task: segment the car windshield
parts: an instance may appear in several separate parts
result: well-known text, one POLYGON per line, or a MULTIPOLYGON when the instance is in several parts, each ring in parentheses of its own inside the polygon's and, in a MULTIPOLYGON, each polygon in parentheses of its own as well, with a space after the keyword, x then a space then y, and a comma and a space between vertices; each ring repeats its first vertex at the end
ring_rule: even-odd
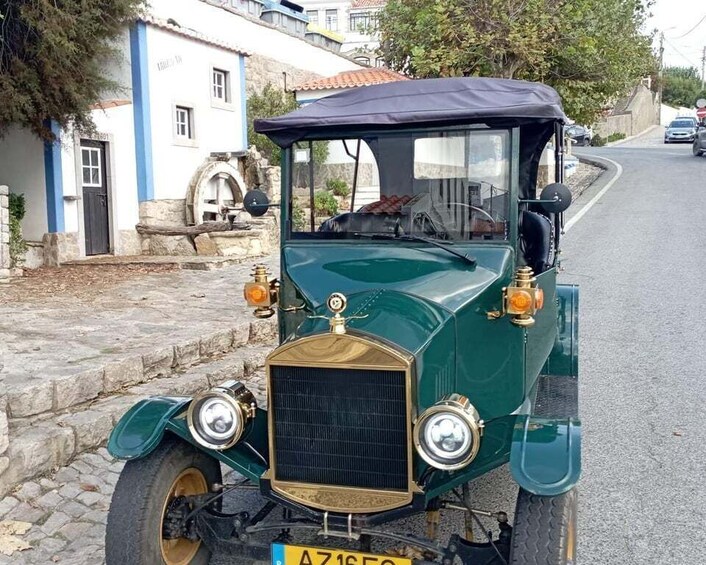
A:
POLYGON ((672 122, 671 122, 669 127, 672 128, 691 128, 694 126, 694 122, 690 120, 676 120, 672 122))
POLYGON ((290 234, 293 239, 347 239, 364 238, 370 235, 417 236, 449 241, 469 241, 506 240, 509 232, 510 134, 508 130, 489 129, 484 126, 450 131, 433 131, 410 134, 379 134, 356 139, 337 139, 296 143, 292 149, 292 178, 290 195, 291 217, 290 234))

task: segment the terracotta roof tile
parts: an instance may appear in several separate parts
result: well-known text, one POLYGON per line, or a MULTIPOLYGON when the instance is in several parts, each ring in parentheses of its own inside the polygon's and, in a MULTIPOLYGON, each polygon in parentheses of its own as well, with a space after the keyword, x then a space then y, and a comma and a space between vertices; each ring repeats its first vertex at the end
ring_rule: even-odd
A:
POLYGON ((333 76, 316 79, 306 82, 295 89, 301 91, 314 90, 339 89, 352 88, 399 81, 402 80, 409 80, 409 78, 403 75, 385 68, 368 68, 352 71, 346 71, 333 76))
POLYGON ((386 0, 353 0, 351 5, 351 9, 374 8, 380 8, 386 6, 386 0))
POLYGON ((118 106, 128 105, 132 103, 130 99, 108 99, 110 100, 105 100, 95 103, 90 106, 91 110, 95 110, 100 109, 105 110, 109 108, 120 107, 118 106))

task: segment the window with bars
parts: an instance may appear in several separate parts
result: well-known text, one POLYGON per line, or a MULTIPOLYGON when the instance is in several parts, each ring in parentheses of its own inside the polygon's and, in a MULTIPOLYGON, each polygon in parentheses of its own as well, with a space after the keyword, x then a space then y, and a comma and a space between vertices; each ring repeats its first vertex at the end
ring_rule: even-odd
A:
POLYGON ((175 106, 175 134, 177 138, 184 139, 193 139, 193 109, 183 106, 175 106))
POLYGON ((318 25, 318 10, 307 10, 306 13, 309 19, 309 23, 316 25, 318 25))
POLYGON ((327 9, 325 12, 325 25, 326 29, 333 31, 338 31, 338 10, 333 10, 327 9))
POLYGON ((101 177, 101 168, 100 149, 96 148, 81 147, 82 163, 82 178, 84 186, 102 186, 101 177))
POLYGON ((230 103, 230 73, 224 70, 213 68, 212 71, 212 96, 214 100, 226 103, 230 103))

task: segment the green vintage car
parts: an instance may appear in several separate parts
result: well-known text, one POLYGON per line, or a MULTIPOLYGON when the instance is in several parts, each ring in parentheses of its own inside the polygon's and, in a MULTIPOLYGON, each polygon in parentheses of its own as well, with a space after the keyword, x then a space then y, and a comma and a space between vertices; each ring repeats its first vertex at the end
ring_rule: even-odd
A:
MULTIPOLYGON (((553 141, 556 165, 552 176, 562 181, 564 115, 557 92, 541 84, 498 79, 455 78, 404 81, 355 89, 320 100, 282 117, 257 121, 255 127, 282 148, 280 279, 273 279, 261 264, 243 292, 257 317, 277 316, 281 344, 266 358, 267 402, 260 405, 245 383, 230 381, 192 398, 156 397, 139 402, 121 419, 110 437, 109 452, 127 461, 114 493, 107 524, 106 557, 108 565, 207 563, 214 552, 237 563, 271 563, 275 565, 575 564, 577 505, 576 485, 580 474, 580 423, 578 419, 578 288, 556 283, 563 215, 572 197, 563 183, 547 184, 548 170, 538 167, 543 151, 553 141), (468 483, 507 462, 519 489, 512 525, 504 509, 478 507, 468 483), (466 516, 458 531, 439 533, 439 520, 446 512, 466 516), (404 517, 425 514, 426 532, 409 527, 404 517), (240 479, 224 485, 222 465, 236 470, 240 479)), ((245 196, 245 209, 258 216, 274 206, 262 192, 253 189, 245 196)))

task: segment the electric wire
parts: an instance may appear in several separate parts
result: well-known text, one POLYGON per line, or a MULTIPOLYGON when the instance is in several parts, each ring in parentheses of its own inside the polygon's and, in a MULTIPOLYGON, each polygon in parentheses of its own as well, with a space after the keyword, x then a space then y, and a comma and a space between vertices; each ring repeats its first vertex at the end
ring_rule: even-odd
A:
POLYGON ((699 22, 683 35, 677 37, 671 38, 670 39, 674 40, 683 38, 690 34, 691 33, 697 28, 705 21, 706 21, 706 15, 704 15, 699 22))

